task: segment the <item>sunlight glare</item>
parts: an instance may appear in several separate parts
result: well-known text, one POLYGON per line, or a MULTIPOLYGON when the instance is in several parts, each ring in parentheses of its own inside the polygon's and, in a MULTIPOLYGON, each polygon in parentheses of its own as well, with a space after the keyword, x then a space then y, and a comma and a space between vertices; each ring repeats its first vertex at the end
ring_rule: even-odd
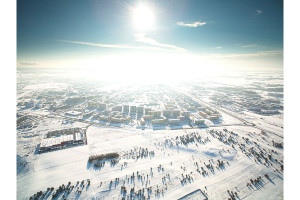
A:
POLYGON ((145 31, 150 30, 154 28, 154 15, 151 9, 145 5, 141 5, 134 9, 133 14, 133 21, 135 28, 139 30, 140 31, 145 31))
POLYGON ((174 54, 141 54, 128 54, 111 56, 107 56, 100 58, 88 58, 71 64, 72 67, 76 66, 80 73, 78 73, 78 77, 86 76, 90 79, 97 79, 115 81, 131 81, 140 83, 159 82, 166 82, 182 80, 189 80, 203 78, 222 70, 218 67, 218 63, 214 63, 207 60, 205 58, 192 55, 174 54))

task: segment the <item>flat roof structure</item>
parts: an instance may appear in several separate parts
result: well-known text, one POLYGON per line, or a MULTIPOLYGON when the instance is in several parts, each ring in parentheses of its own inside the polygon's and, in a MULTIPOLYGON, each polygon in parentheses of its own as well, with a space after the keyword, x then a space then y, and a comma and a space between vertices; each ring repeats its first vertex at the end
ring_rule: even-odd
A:
MULTIPOLYGON (((58 137, 48 138, 43 139, 40 145, 40 150, 43 150, 49 148, 61 146, 67 143, 72 143, 74 140, 74 135, 72 134, 68 134, 70 135, 63 135, 58 137)), ((80 137, 83 138, 83 136, 80 137)))

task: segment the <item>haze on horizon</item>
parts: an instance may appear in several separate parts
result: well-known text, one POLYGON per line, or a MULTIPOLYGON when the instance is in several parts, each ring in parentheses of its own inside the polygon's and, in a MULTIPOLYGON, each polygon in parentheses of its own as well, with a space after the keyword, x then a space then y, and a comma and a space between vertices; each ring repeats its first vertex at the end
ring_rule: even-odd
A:
POLYGON ((17 68, 61 68, 92 69, 104 74, 123 74, 130 75, 145 72, 152 76, 159 74, 163 77, 167 74, 176 77, 190 74, 219 71, 225 71, 229 69, 250 70, 255 69, 282 70, 283 66, 283 2, 270 0, 263 1, 257 0, 246 1, 232 0, 228 1, 216 0, 199 0, 182 1, 178 0, 162 1, 155 0, 125 1, 116 0, 106 1, 101 0, 95 1, 57 1, 42 1, 31 0, 17 2, 17 68))

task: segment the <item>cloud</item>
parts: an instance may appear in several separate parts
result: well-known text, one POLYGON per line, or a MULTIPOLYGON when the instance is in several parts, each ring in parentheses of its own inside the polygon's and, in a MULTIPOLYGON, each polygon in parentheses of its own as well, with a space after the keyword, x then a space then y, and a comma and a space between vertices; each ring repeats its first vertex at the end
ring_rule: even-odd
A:
POLYGON ((144 36, 146 35, 140 34, 136 34, 135 37, 136 37, 136 41, 143 43, 149 44, 154 46, 161 47, 169 49, 171 49, 179 51, 187 51, 186 49, 169 44, 164 44, 157 41, 151 38, 147 37, 144 36))
POLYGON ((93 46, 101 47, 106 48, 118 48, 135 49, 140 49, 145 47, 142 46, 135 46, 123 44, 109 44, 93 43, 89 42, 73 41, 65 40, 61 40, 62 42, 66 42, 75 44, 79 44, 93 46))
POLYGON ((36 62, 28 61, 24 61, 19 63, 21 65, 35 65, 39 64, 36 62))
POLYGON ((250 44, 248 45, 242 45, 241 47, 245 48, 249 48, 259 46, 255 44, 250 44))
POLYGON ((75 41, 61 40, 62 42, 66 42, 75 44, 79 44, 84 45, 93 46, 107 48, 112 48, 129 49, 133 49, 150 50, 160 50, 161 48, 146 46, 136 46, 124 44, 107 44, 95 43, 87 42, 75 41))
POLYGON ((281 50, 274 50, 272 51, 261 51, 253 53, 242 54, 206 54, 205 57, 218 58, 222 59, 223 58, 246 58, 259 57, 274 56, 283 55, 283 51, 281 50))
POLYGON ((224 47, 219 46, 218 47, 214 47, 214 49, 222 49, 224 47))
POLYGON ((153 39, 140 36, 138 36, 137 39, 138 42, 141 42, 153 45, 154 46, 137 46, 125 44, 106 44, 96 43, 77 41, 61 40, 62 42, 66 42, 70 43, 77 44, 92 46, 100 47, 105 48, 110 48, 129 49, 150 50, 160 50, 175 51, 173 50, 180 51, 186 51, 185 49, 177 47, 173 45, 163 44, 158 42, 153 39))
POLYGON ((263 11, 258 9, 257 11, 256 9, 257 14, 259 15, 263 13, 263 11))
POLYGON ((200 26, 202 26, 206 24, 206 22, 202 22, 199 21, 195 22, 191 24, 186 23, 182 22, 177 22, 176 24, 180 26, 191 27, 195 27, 193 28, 200 26))

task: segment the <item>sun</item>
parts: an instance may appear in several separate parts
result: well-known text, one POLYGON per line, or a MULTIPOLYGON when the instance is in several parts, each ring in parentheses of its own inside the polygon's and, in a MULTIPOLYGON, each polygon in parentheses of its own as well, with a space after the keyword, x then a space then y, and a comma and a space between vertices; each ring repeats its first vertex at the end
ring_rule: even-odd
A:
POLYGON ((134 8, 133 13, 133 19, 134 27, 140 31, 144 32, 147 31, 148 31, 154 28, 154 15, 152 11, 148 6, 144 5, 139 5, 138 7, 134 8))

